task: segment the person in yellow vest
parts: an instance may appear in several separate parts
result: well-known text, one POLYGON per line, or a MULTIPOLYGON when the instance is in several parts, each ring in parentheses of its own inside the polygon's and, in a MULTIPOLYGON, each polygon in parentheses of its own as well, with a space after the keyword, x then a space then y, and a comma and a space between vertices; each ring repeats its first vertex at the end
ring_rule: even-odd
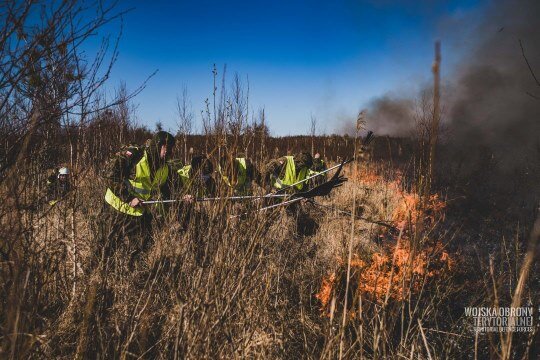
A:
POLYGON ((218 172, 220 176, 221 183, 225 186, 221 188, 225 188, 227 193, 237 196, 252 195, 252 182, 254 181, 260 184, 260 175, 256 168, 250 159, 245 157, 242 153, 235 157, 223 156, 220 160, 218 168, 218 172))
POLYGON ((293 156, 286 156, 271 160, 266 166, 264 172, 264 181, 267 188, 270 187, 276 190, 295 184, 288 192, 293 192, 307 190, 308 185, 307 182, 300 182, 308 177, 310 169, 313 164, 313 159, 311 154, 307 152, 302 152, 293 156))
POLYGON ((107 227, 104 239, 110 245, 104 247, 105 256, 111 255, 111 251, 123 241, 129 245, 129 250, 132 254, 132 258, 148 248, 151 242, 152 220, 164 214, 163 204, 144 206, 143 201, 150 200, 169 199, 171 183, 170 168, 166 160, 170 156, 175 144, 175 137, 166 131, 158 131, 145 146, 127 146, 117 153, 109 163, 104 174, 107 186, 104 198, 103 224, 107 227))
POLYGON ((214 169, 213 165, 206 155, 195 155, 192 159, 190 164, 184 166, 177 170, 178 179, 180 183, 179 186, 183 195, 190 195, 193 197, 201 197, 216 196, 216 184, 214 179, 212 176, 214 169))
MULTIPOLYGON (((286 156, 276 159, 270 161, 265 168, 264 173, 264 178, 267 189, 268 191, 270 186, 273 190, 277 190, 296 184, 286 191, 289 193, 308 190, 309 185, 308 181, 300 182, 309 177, 309 171, 313 164, 313 159, 311 154, 307 152, 303 152, 292 156, 286 156)), ((295 221, 295 233, 300 236, 311 236, 315 234, 319 226, 318 224, 303 207, 299 201, 286 207, 287 214, 294 217, 295 221)))
POLYGON ((193 219, 193 214, 199 214, 198 207, 196 212, 194 201, 195 202, 196 198, 212 197, 216 196, 217 191, 215 182, 212 176, 213 170, 212 162, 204 155, 197 155, 192 158, 190 164, 178 168, 178 166, 175 168, 174 197, 183 201, 179 202, 177 208, 178 218, 182 228, 187 228, 187 226, 193 219))
POLYGON ((211 226, 206 206, 209 203, 201 202, 197 202, 195 198, 214 197, 217 191, 215 181, 212 175, 214 170, 213 164, 206 155, 194 155, 189 165, 185 165, 176 171, 177 177, 175 183, 175 187, 176 191, 175 198, 180 198, 184 201, 178 203, 177 211, 179 224, 184 231, 193 231, 195 241, 190 242, 190 246, 195 255, 195 260, 198 265, 204 267, 208 265, 210 260, 209 243, 202 243, 204 229, 211 226))

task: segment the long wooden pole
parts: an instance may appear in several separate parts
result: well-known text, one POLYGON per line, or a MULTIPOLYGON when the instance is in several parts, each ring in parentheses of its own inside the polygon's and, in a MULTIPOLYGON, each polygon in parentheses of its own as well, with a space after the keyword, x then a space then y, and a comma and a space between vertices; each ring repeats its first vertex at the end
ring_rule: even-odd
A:
POLYGON ((435 57, 432 69, 434 79, 433 96, 433 109, 430 139, 429 169, 427 183, 427 188, 425 194, 426 198, 429 197, 431 190, 431 186, 434 175, 435 163, 436 147, 438 139, 438 133, 440 118, 440 66, 441 62, 440 43, 438 40, 435 44, 435 57))

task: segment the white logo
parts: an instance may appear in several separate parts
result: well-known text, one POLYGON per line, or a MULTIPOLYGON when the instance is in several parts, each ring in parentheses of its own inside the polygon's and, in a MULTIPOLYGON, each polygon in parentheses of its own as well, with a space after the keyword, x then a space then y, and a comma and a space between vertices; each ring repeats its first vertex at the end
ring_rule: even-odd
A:
POLYGON ((533 307, 465 307, 465 316, 472 318, 474 332, 533 332, 533 307))

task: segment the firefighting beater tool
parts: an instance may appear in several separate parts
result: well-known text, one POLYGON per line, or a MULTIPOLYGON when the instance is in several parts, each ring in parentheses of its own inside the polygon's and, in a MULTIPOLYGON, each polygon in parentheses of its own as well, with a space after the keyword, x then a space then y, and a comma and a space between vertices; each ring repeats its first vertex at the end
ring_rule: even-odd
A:
MULTIPOLYGON (((191 201, 198 202, 204 202, 225 200, 232 201, 250 200, 264 198, 284 198, 290 195, 285 194, 271 194, 271 196, 265 195, 243 196, 214 197, 191 198, 191 201)), ((160 204, 181 202, 189 201, 186 199, 168 199, 166 200, 151 200, 142 202, 143 205, 160 204)))
MULTIPOLYGON (((324 196, 329 195, 332 190, 343 185, 343 183, 347 181, 347 178, 343 175, 341 175, 341 171, 345 162, 342 162, 338 167, 338 169, 331 179, 307 191, 299 192, 289 195, 283 202, 263 207, 252 212, 254 213, 260 212, 279 207, 289 205, 293 203, 298 202, 302 200, 309 199, 319 196, 324 196)), ((234 215, 229 218, 234 218, 247 215, 250 213, 242 213, 244 214, 234 215)))

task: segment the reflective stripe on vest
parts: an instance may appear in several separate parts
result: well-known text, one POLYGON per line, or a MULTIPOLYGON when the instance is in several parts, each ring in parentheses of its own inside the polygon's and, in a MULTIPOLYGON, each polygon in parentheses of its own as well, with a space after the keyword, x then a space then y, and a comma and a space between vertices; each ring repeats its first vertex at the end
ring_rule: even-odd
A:
MULTIPOLYGON (((168 166, 166 165, 161 166, 156 172, 152 180, 149 173, 151 173, 148 161, 147 152, 145 151, 143 156, 136 166, 135 179, 127 181, 129 182, 128 190, 132 195, 143 200, 150 200, 154 192, 155 194, 166 181, 168 176, 168 166)), ((134 208, 116 196, 111 189, 107 189, 105 197, 105 201, 115 209, 123 213, 134 216, 141 216, 144 212, 144 208, 134 208)))
MULTIPOLYGON (((307 177, 308 171, 307 167, 303 167, 297 175, 293 156, 286 156, 287 161, 285 171, 284 177, 281 179, 275 179, 274 186, 275 188, 280 189, 285 186, 289 186, 299 181, 303 180, 307 177)), ((303 188, 305 181, 294 186, 297 190, 301 190, 303 188)))
POLYGON ((111 189, 108 188, 105 195, 105 201, 115 209, 125 214, 133 216, 142 216, 144 212, 144 209, 140 207, 136 208, 130 206, 128 203, 124 202, 113 193, 111 189))

